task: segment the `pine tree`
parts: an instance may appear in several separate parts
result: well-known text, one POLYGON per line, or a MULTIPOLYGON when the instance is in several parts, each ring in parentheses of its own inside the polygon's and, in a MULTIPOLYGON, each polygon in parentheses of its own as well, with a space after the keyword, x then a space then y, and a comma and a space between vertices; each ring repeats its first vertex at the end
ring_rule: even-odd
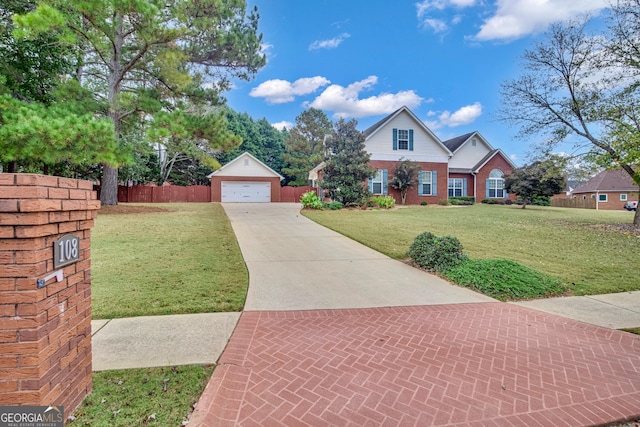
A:
POLYGON ((321 187, 328 190, 330 198, 341 203, 346 206, 359 206, 366 202, 370 194, 365 181, 374 174, 375 170, 369 166, 370 156, 365 149, 363 133, 357 130, 357 122, 354 118, 348 121, 341 119, 334 126, 334 130, 330 138, 327 142, 327 148, 326 165, 322 172, 321 187))

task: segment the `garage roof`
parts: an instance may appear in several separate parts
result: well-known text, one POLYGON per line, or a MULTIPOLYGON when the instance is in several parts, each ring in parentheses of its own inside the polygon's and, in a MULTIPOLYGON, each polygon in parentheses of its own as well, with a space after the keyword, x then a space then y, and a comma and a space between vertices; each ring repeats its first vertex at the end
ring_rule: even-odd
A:
POLYGON ((208 175, 208 179, 214 176, 232 177, 278 177, 281 181, 285 178, 279 174, 248 152, 244 152, 221 168, 208 175))

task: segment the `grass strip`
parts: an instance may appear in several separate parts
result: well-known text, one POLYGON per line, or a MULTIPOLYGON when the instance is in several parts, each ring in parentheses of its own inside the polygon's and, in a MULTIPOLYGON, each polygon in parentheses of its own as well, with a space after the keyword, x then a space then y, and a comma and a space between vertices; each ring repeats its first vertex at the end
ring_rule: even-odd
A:
POLYGON ((180 366, 178 367, 168 367, 105 371, 93 373, 93 391, 75 412, 71 421, 67 422, 66 426, 125 427, 155 425, 160 426, 179 426, 189 419, 193 406, 197 402, 214 370, 214 366, 180 366))
POLYGON ((451 281, 462 286, 467 287, 502 301, 546 298, 563 294, 567 289, 559 279, 524 266, 516 262, 503 259, 476 259, 466 261, 459 266, 446 270, 442 274, 451 281))
POLYGON ((149 205, 127 204, 119 205, 116 211, 135 212, 125 214, 99 213, 92 234, 92 313, 94 319, 104 319, 154 315, 240 311, 244 305, 248 283, 248 273, 229 220, 220 204, 208 203, 185 203, 181 204, 155 204, 149 205))

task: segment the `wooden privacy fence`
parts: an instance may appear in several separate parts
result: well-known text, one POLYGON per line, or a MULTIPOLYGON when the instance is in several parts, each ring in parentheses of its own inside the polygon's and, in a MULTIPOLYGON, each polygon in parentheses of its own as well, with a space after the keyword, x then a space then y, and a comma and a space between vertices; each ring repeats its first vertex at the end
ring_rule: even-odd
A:
POLYGON ((570 199, 566 198, 551 199, 551 205, 555 207, 573 208, 590 209, 596 209, 596 200, 589 197, 585 199, 579 198, 574 198, 570 199))
POLYGON ((300 202, 302 195, 307 192, 312 191, 316 192, 318 190, 314 187, 310 186, 295 187, 285 186, 281 188, 281 202, 296 203, 300 202))
POLYGON ((199 203, 211 202, 211 186, 177 186, 173 185, 165 186, 149 186, 138 185, 134 186, 118 186, 118 202, 125 203, 168 203, 191 202, 201 202, 199 203))
MULTIPOLYGON (((166 203, 197 202, 202 203, 211 202, 211 186, 177 186, 173 185, 165 186, 152 186, 137 185, 133 186, 118 186, 118 203, 166 203)), ((296 203, 300 202, 301 196, 308 191, 317 191, 315 187, 308 186, 298 187, 292 187, 286 186, 281 188, 281 193, 280 202, 296 203)))

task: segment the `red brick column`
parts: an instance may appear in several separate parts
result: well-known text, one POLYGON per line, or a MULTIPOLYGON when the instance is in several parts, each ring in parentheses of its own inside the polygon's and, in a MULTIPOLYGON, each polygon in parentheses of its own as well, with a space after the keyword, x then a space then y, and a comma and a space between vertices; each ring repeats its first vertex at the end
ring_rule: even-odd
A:
POLYGON ((90 182, 42 175, 0 173, 0 405, 64 405, 66 415, 70 415, 92 389, 91 372, 91 320, 90 231, 100 206, 90 182), (79 237, 79 260, 67 266, 54 268, 54 242, 67 233, 79 237), (42 288, 38 288, 37 281, 62 268, 64 279, 50 278, 42 288))

